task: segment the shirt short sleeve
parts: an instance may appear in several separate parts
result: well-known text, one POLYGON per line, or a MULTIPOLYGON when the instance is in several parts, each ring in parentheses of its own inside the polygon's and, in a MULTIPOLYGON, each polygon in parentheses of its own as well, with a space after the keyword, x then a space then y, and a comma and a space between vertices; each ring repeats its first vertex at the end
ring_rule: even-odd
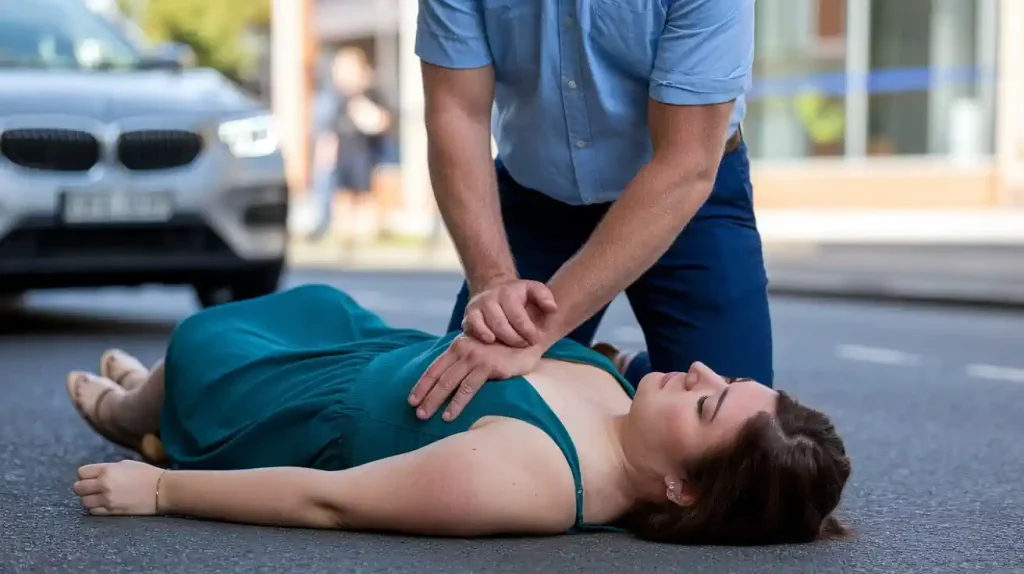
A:
POLYGON ((441 67, 463 69, 482 67, 491 63, 492 58, 487 39, 480 0, 419 0, 415 49, 417 56, 426 62, 441 67))
POLYGON ((663 103, 677 105, 705 105, 729 102, 744 94, 751 85, 754 51, 755 0, 667 0, 669 4, 665 29, 659 41, 657 54, 649 85, 649 97, 663 103))

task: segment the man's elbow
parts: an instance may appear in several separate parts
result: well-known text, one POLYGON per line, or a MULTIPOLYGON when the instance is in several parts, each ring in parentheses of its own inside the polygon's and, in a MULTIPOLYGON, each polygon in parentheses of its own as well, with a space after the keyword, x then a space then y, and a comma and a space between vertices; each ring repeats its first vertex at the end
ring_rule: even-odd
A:
POLYGON ((664 153, 655 155, 651 164, 660 173, 671 189, 685 192, 705 190, 709 193, 715 182, 722 156, 714 156, 710 154, 672 154, 664 153))

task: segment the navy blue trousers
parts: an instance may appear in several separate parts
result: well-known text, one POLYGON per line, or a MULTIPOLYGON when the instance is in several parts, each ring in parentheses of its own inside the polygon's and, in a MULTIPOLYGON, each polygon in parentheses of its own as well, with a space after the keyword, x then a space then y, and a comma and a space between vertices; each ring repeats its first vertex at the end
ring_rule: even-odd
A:
MULTIPOLYGON (((648 350, 635 357, 625 377, 635 384, 648 372, 686 371, 693 361, 701 361, 723 376, 752 378, 768 386, 773 386, 773 362, 771 324, 767 294, 767 280, 760 237, 754 216, 749 161, 745 144, 722 159, 710 197, 657 263, 626 289, 626 296, 643 333, 648 350)), ((519 275, 525 279, 546 282, 584 244, 611 204, 570 206, 517 184, 498 160, 496 164, 502 216, 519 275)), ((606 307, 575 330, 569 337, 585 345, 591 345, 606 307)), ((468 286, 464 281, 447 330, 460 330, 468 299, 468 286)))

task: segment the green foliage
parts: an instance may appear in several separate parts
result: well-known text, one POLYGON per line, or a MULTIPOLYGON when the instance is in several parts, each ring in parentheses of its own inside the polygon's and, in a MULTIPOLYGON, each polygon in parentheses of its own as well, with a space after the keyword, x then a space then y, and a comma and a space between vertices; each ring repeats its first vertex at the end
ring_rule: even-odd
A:
POLYGON ((269 25, 271 13, 271 0, 147 0, 141 23, 146 32, 155 42, 172 41, 188 44, 194 51, 199 65, 218 69, 230 77, 237 79, 244 77, 252 63, 252 56, 245 48, 243 41, 244 33, 250 26, 261 27, 269 25))

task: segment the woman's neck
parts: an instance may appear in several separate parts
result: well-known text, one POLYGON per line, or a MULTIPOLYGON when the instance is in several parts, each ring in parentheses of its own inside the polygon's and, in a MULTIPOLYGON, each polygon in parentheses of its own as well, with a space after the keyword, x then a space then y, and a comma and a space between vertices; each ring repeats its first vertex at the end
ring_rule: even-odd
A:
POLYGON ((666 502, 664 479, 663 473, 658 472, 649 462, 655 458, 645 451, 643 443, 633 434, 628 414, 612 416, 609 422, 609 436, 621 470, 620 474, 619 487, 625 496, 630 500, 631 506, 645 502, 666 502))

